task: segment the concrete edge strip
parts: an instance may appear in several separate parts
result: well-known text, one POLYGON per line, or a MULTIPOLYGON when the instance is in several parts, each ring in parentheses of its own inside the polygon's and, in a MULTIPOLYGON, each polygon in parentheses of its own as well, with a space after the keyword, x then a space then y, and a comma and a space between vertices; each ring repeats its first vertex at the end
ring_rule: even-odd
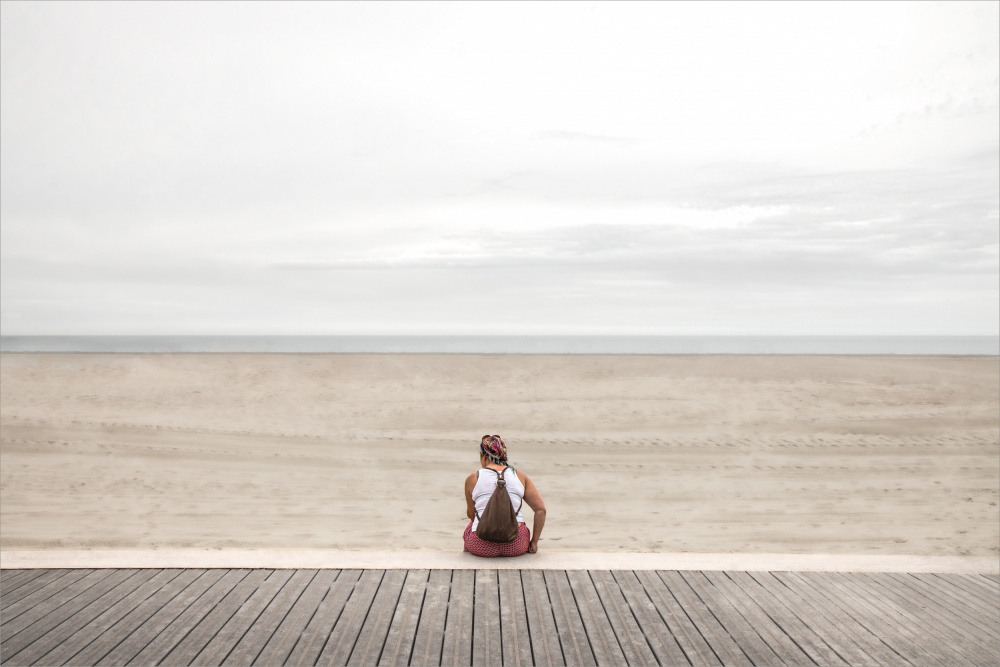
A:
POLYGON ((480 558, 467 553, 434 551, 364 551, 249 549, 244 550, 165 549, 155 550, 0 550, 0 569, 143 568, 352 569, 551 569, 574 570, 685 570, 879 572, 1000 574, 1000 560, 988 557, 956 557, 897 555, 666 553, 547 552, 512 558, 480 558))

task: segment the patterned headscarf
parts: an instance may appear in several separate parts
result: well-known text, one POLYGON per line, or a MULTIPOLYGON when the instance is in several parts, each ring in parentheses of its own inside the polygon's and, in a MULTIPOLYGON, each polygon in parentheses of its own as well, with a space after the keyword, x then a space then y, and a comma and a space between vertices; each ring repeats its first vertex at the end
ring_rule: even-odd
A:
POLYGON ((499 435, 487 435, 482 437, 481 446, 481 453, 488 459, 496 464, 507 465, 507 450, 505 445, 499 435))

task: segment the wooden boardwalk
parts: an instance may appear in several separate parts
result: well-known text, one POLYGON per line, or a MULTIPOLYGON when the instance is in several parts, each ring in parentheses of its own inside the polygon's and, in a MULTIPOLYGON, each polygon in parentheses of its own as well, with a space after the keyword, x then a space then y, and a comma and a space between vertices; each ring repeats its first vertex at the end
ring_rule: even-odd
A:
POLYGON ((0 571, 0 662, 9 665, 787 665, 1000 665, 1000 580, 993 575, 671 571, 457 570, 392 570, 60 569, 0 571))

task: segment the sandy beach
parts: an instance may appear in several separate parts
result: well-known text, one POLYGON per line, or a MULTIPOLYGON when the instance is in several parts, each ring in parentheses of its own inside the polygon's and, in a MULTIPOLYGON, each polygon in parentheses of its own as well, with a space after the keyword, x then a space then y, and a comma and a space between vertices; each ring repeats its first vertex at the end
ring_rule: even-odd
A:
POLYGON ((1000 556, 1000 363, 996 357, 386 355, 254 355, 2 354, 0 407, 0 548, 9 549, 309 548, 379 550, 460 550, 465 520, 462 481, 476 467, 479 436, 499 432, 508 444, 513 464, 533 477, 549 508, 541 549, 553 551, 886 554, 1000 556))

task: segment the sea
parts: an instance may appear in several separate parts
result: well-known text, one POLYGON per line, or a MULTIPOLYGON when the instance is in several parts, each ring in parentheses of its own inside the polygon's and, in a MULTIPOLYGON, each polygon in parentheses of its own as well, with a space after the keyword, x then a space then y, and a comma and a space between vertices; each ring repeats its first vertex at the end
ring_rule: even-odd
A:
POLYGON ((327 336, 312 335, 296 336, 165 335, 125 336, 10 336, 0 336, 0 352, 12 353, 47 352, 164 354, 169 353, 259 353, 287 354, 298 353, 348 354, 636 354, 713 355, 736 354, 778 355, 927 355, 1000 356, 1000 336, 647 336, 549 335, 500 336, 364 335, 327 336))

